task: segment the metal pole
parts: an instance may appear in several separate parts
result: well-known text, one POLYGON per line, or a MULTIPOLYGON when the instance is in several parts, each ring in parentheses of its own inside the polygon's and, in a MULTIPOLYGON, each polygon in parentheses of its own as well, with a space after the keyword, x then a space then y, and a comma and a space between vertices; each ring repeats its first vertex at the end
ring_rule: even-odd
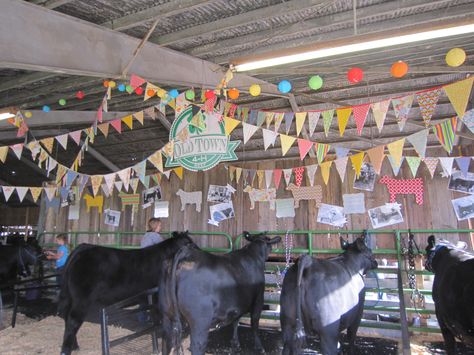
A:
POLYGON ((158 338, 156 321, 154 314, 154 303, 153 294, 155 293, 151 293, 147 295, 149 307, 150 317, 153 323, 153 327, 151 337, 152 335, 152 342, 153 352, 154 354, 158 354, 158 338))
POLYGON ((13 329, 15 327, 16 323, 16 319, 18 304, 18 292, 16 289, 14 292, 14 303, 13 308, 12 322, 11 324, 13 329))
POLYGON ((409 336, 407 319, 402 279, 401 268, 402 262, 400 242, 400 233, 397 229, 396 234, 396 244, 398 265, 397 276, 398 290, 400 310, 401 333, 402 337, 403 351, 403 355, 411 355, 410 341, 409 336))
POLYGON ((105 355, 109 355, 109 340, 107 324, 107 313, 105 308, 101 308, 101 332, 102 350, 102 354, 105 355))

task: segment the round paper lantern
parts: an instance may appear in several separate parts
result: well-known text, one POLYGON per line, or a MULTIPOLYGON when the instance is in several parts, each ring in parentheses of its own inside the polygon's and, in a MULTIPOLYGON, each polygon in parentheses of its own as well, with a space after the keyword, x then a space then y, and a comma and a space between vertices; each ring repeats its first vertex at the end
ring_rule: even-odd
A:
POLYGON ((259 96, 261 92, 261 88, 260 85, 256 84, 254 84, 249 87, 249 91, 250 95, 255 96, 259 96))
POLYGON ((194 100, 195 96, 195 93, 193 89, 190 89, 185 92, 185 98, 188 100, 194 100))
POLYGON ((63 106, 66 105, 66 100, 65 99, 61 99, 58 101, 59 105, 63 106))
POLYGON ((174 99, 178 97, 179 95, 179 93, 177 89, 174 89, 170 90, 168 94, 170 95, 170 97, 174 99))
POLYGON ((117 87, 116 86, 116 82, 114 81, 109 81, 108 86, 108 87, 113 88, 117 87))
POLYGON ((32 116, 32 112, 30 111, 26 111, 24 115, 25 115, 26 118, 31 118, 32 116))
POLYGON ((118 85, 118 89, 120 92, 124 92, 126 90, 126 86, 124 84, 120 84, 118 85))
POLYGON ((391 75, 396 78, 401 78, 407 74, 408 70, 408 64, 403 61, 398 61, 391 65, 391 75))
POLYGON ((147 92, 147 96, 149 97, 153 97, 155 95, 155 91, 152 89, 148 89, 147 92))
POLYGON ((144 91, 144 89, 140 87, 138 87, 135 89, 135 93, 138 95, 142 95, 144 91))
POLYGON ((308 82, 308 86, 313 90, 317 90, 321 88, 323 84, 323 80, 320 76, 316 75, 311 77, 308 82))
POLYGON ((227 91, 227 93, 229 98, 233 100, 235 100, 239 97, 240 93, 238 89, 234 88, 233 88, 227 91))
POLYGON ((80 100, 82 100, 85 96, 84 92, 82 91, 78 91, 76 94, 76 98, 80 100))
POLYGON ((287 80, 282 80, 278 85, 278 87, 279 91, 283 93, 287 93, 291 91, 292 87, 291 83, 287 80))
POLYGON ((350 83, 357 83, 363 80, 364 74, 362 69, 357 67, 353 67, 355 68, 351 68, 347 73, 347 77, 350 83))
POLYGON ((133 89, 131 85, 126 85, 125 90, 126 88, 126 92, 130 93, 129 94, 133 92, 133 89))
POLYGON ((49 106, 45 105, 42 107, 43 112, 50 112, 50 110, 51 110, 49 106))
POLYGON ((103 82, 103 86, 105 87, 109 87, 109 81, 108 80, 104 80, 103 82))
POLYGON ((213 99, 215 96, 215 94, 213 90, 207 90, 205 93, 205 98, 208 99, 213 99))
POLYGON ((452 67, 457 67, 461 65, 465 62, 466 58, 466 54, 464 50, 460 48, 452 48, 454 49, 449 50, 447 54, 445 59, 447 64, 452 67))
POLYGON ((163 98, 164 98, 167 94, 166 90, 160 88, 159 90, 158 88, 157 95, 158 97, 163 98))

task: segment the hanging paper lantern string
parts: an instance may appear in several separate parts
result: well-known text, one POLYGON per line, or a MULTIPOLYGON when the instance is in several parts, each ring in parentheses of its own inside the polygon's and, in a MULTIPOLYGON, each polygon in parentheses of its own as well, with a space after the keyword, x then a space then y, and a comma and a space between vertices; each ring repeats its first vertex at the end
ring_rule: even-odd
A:
POLYGON ((108 86, 108 87, 112 88, 112 89, 116 87, 116 82, 114 81, 109 81, 108 86))
POLYGON ((126 85, 126 86, 125 88, 127 93, 131 94, 133 91, 133 89, 131 85, 126 85))
POLYGON ((24 115, 25 115, 26 118, 31 118, 32 116, 32 112, 30 111, 26 111, 24 115))
POLYGON ((124 84, 120 84, 118 85, 118 89, 120 92, 124 92, 126 90, 126 86, 124 84))
POLYGON ((460 66, 465 62, 466 58, 466 54, 464 50, 460 48, 454 48, 450 50, 449 50, 447 54, 445 59, 447 64, 451 67, 456 67, 460 66))
POLYGON ((45 112, 50 112, 51 109, 50 108, 48 105, 44 105, 42 108, 42 111, 45 112))
POLYGON ((287 93, 291 91, 292 87, 292 86, 290 82, 286 80, 282 80, 278 85, 278 87, 279 91, 283 93, 287 93))
POLYGON ((109 88, 109 81, 108 80, 104 80, 103 82, 103 86, 107 88, 108 86, 109 88))
POLYGON ((147 92, 147 96, 149 97, 153 97, 156 93, 153 89, 148 89, 147 92))
POLYGON ((179 93, 177 89, 173 89, 168 92, 170 93, 168 93, 171 98, 176 99, 179 95, 179 93))
POLYGON ((308 86, 313 90, 317 90, 321 88, 323 85, 323 80, 320 76, 316 75, 311 77, 308 82, 308 86))
POLYGON ((84 92, 82 91, 78 91, 75 96, 76 96, 77 99, 82 100, 85 96, 84 92))
POLYGON ((403 61, 398 61, 393 64, 392 63, 391 69, 390 71, 392 76, 396 78, 401 78, 407 74, 408 70, 408 64, 403 61))
POLYGON ((227 93, 229 98, 233 100, 235 100, 239 97, 240 93, 238 89, 234 88, 230 89, 229 89, 227 93))
POLYGON ((261 92, 261 88, 260 85, 256 84, 254 84, 249 87, 249 91, 250 95, 255 96, 259 96, 261 92))
POLYGON ((185 92, 185 98, 188 100, 194 100, 195 96, 195 93, 193 89, 190 89, 185 92))
POLYGON ((59 105, 64 106, 66 105, 66 100, 65 99, 61 99, 58 101, 59 105))
POLYGON ((355 67, 353 68, 351 68, 347 73, 347 77, 350 83, 357 83, 363 80, 364 74, 363 70, 361 68, 355 67))
POLYGON ((135 93, 138 95, 142 95, 144 91, 143 88, 139 87, 138 86, 135 90, 135 93))

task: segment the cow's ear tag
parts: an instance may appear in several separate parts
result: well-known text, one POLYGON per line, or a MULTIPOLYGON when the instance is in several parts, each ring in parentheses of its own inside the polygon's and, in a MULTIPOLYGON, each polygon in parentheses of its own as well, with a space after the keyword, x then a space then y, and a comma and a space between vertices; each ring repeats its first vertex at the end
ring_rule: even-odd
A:
POLYGON ((346 240, 341 237, 340 236, 340 241, 341 249, 345 250, 347 249, 349 244, 346 240))

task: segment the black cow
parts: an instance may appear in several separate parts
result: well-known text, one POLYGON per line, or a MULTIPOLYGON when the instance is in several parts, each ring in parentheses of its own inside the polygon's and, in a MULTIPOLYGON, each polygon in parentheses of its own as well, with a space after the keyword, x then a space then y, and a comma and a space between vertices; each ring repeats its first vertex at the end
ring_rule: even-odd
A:
POLYGON ((159 299, 160 311, 163 315, 164 338, 163 343, 163 354, 169 354, 172 348, 180 349, 181 333, 183 320, 189 327, 191 339, 191 351, 192 355, 205 354, 209 329, 233 324, 233 338, 231 343, 234 351, 238 351, 240 347, 237 331, 239 319, 245 314, 250 312, 252 329, 255 341, 255 348, 257 352, 263 352, 263 347, 258 335, 258 330, 260 315, 263 307, 265 282, 264 273, 265 262, 271 250, 272 245, 281 241, 280 237, 269 238, 263 235, 252 236, 244 231, 244 236, 250 243, 241 249, 224 255, 214 255, 192 247, 185 247, 175 256, 171 271, 165 278, 160 289, 159 299))
POLYGON ((87 244, 82 244, 73 251, 66 264, 63 283, 60 293, 58 308, 59 313, 65 318, 65 328, 61 354, 69 354, 78 347, 76 335, 89 310, 98 306, 106 306, 139 293, 160 284, 162 275, 164 261, 168 258, 172 258, 179 249, 186 245, 195 245, 186 232, 182 233, 173 232, 173 237, 158 244, 143 249, 131 250, 122 250, 87 244))
POLYGON ((425 264, 425 268, 435 274, 432 291, 437 319, 442 332, 446 348, 447 354, 455 354, 455 350, 456 346, 455 337, 459 338, 462 342, 471 347, 474 347, 474 254, 461 249, 446 241, 441 241, 437 246, 433 235, 428 237, 428 246, 426 247, 427 257, 425 264))
POLYGON ((338 343, 340 332, 346 328, 349 342, 349 351, 353 352, 355 339, 362 315, 365 296, 364 281, 362 276, 365 272, 378 266, 371 251, 365 244, 365 239, 363 235, 350 244, 341 238, 341 246, 344 252, 338 256, 328 259, 314 259, 307 255, 301 256, 297 261, 287 272, 284 279, 280 301, 281 308, 280 317, 284 345, 283 354, 287 355, 291 354, 295 355, 300 354, 304 339, 305 333, 312 336, 319 334, 323 354, 337 354, 338 343))
POLYGON ((19 276, 30 276, 31 274, 29 267, 38 263, 42 257, 43 254, 41 248, 32 246, 24 243, 20 245, 8 245, 0 247, 0 285, 13 281, 19 276))

